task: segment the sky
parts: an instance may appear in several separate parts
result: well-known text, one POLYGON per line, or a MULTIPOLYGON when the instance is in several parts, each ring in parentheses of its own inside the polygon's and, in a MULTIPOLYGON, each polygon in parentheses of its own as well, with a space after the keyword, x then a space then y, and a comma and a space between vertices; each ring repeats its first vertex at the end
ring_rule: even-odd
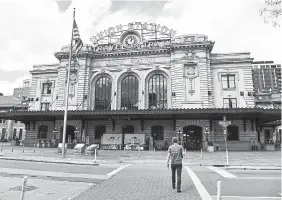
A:
POLYGON ((61 47, 70 43, 71 36, 73 8, 76 7, 76 21, 79 29, 80 35, 84 43, 91 44, 90 38, 99 32, 110 27, 131 22, 149 22, 160 24, 168 27, 177 31, 177 35, 186 34, 203 34, 208 35, 209 39, 216 42, 212 53, 243 52, 251 52, 251 56, 255 61, 270 60, 280 64, 282 63, 281 52, 281 28, 275 28, 270 24, 265 24, 263 19, 260 15, 259 10, 263 5, 265 0, 169 0, 153 1, 145 0, 141 1, 131 0, 124 1, 114 0, 63 0, 59 1, 55 0, 0 0, 0 14, 1 12, 0 25, 1 29, 0 34, 0 93, 7 95, 12 95, 13 88, 21 87, 24 79, 31 78, 30 71, 34 65, 41 64, 58 63, 58 60, 54 57, 54 53, 60 50, 61 47))

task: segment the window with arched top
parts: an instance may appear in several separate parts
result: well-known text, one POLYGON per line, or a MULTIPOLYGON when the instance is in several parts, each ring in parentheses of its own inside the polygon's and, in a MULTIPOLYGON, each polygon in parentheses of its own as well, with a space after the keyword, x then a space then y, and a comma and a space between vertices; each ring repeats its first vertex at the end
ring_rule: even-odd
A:
POLYGON ((149 108, 152 109, 160 109, 167 108, 167 80, 165 76, 161 74, 153 74, 155 75, 151 76, 148 82, 148 90, 149 96, 148 94, 149 108))
POLYGON ((47 138, 48 128, 49 127, 45 125, 41 125, 40 127, 39 125, 38 132, 38 138, 47 138))
POLYGON ((105 76, 98 79, 95 84, 95 110, 110 110, 111 108, 111 97, 112 83, 110 78, 105 76))
POLYGON ((128 110, 138 110, 139 96, 138 94, 139 90, 139 84, 138 80, 135 76, 131 75, 127 75, 129 76, 124 77, 121 82, 121 109, 128 110))
POLYGON ((152 136, 154 140, 163 140, 164 138, 164 130, 163 126, 155 125, 157 126, 152 126, 151 129, 151 136, 152 136))
POLYGON ((234 125, 229 125, 227 128, 227 140, 239 140, 239 130, 238 126, 234 125))

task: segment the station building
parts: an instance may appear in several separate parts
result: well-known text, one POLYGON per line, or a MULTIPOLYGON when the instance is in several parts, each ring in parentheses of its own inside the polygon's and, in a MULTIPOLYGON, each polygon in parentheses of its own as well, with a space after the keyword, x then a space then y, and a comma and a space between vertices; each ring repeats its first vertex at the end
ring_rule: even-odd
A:
MULTIPOLYGON (((92 38, 92 44, 84 44, 78 55, 78 62, 74 60, 71 65, 67 135, 66 141, 72 144, 74 140, 91 144, 100 144, 100 148, 107 149, 121 149, 125 144, 136 143, 142 144, 148 149, 165 150, 171 143, 172 137, 179 137, 183 146, 187 149, 207 149, 207 145, 219 145, 220 149, 225 149, 225 141, 222 126, 218 124, 225 116, 229 124, 227 128, 227 142, 229 150, 250 150, 250 140, 259 138, 259 127, 264 123, 280 119, 281 108, 255 108, 254 88, 252 74, 252 59, 249 52, 221 53, 213 53, 215 42, 208 39, 206 35, 198 34, 176 35, 175 31, 160 25, 136 22, 125 25, 118 25, 102 31, 92 38)), ((23 121, 26 126, 26 132, 25 145, 32 146, 39 143, 62 142, 62 132, 66 83, 66 75, 68 64, 70 46, 65 46, 59 51, 54 53, 59 63, 37 65, 33 66, 30 93, 30 97, 34 99, 30 104, 28 111, 18 111, 2 113, 0 118, 6 118, 23 121)))

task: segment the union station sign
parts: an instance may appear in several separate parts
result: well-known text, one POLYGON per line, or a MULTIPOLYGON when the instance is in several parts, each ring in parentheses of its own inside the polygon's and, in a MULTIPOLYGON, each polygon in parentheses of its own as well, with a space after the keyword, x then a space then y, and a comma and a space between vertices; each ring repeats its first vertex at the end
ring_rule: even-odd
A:
POLYGON ((165 47, 171 44, 171 41, 174 37, 177 32, 172 29, 170 29, 165 26, 162 26, 158 24, 152 23, 148 23, 134 22, 126 25, 118 25, 114 27, 111 27, 106 30, 100 32, 95 36, 92 37, 92 42, 94 47, 94 51, 99 52, 111 51, 115 51, 129 49, 129 50, 136 49, 148 48, 161 47, 165 47))

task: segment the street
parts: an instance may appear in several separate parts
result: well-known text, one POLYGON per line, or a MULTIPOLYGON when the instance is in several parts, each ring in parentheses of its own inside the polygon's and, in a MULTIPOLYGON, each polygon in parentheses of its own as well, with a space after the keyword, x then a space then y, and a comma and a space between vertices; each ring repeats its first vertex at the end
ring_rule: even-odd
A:
POLYGON ((183 166, 182 175, 182 193, 177 193, 171 187, 171 171, 163 164, 102 164, 96 166, 61 164, 18 161, 0 160, 0 200, 20 199, 20 187, 22 184, 24 175, 28 175, 26 198, 28 200, 39 199, 37 200, 57 199, 64 200, 68 199, 81 200, 93 199, 93 195, 97 199, 133 199, 180 199, 216 199, 217 189, 217 181, 221 181, 222 199, 281 199, 281 170, 254 170, 230 169, 208 166, 183 166))

